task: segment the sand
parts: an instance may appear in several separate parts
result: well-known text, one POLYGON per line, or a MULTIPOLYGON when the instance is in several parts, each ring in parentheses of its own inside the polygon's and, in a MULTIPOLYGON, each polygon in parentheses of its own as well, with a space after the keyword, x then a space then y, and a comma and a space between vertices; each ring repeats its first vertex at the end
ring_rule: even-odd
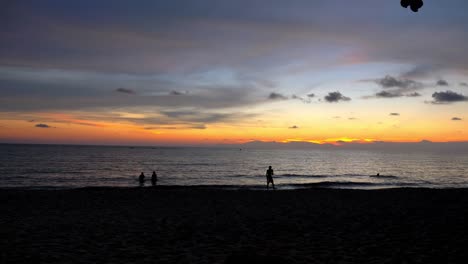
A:
POLYGON ((468 257, 468 190, 398 189, 372 191, 319 189, 283 191, 221 190, 205 188, 90 188, 82 189, 53 191, 15 190, 0 190, 0 263, 39 262, 56 263, 247 263, 251 261, 259 263, 463 263, 468 257))

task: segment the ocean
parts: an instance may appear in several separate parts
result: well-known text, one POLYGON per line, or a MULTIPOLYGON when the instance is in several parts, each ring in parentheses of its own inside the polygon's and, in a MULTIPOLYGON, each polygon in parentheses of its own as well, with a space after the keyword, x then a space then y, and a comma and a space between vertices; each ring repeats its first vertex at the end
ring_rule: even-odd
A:
POLYGON ((129 147, 97 146, 43 145, 26 145, 0 144, 0 188, 50 189, 92 187, 139 187, 138 177, 141 172, 145 173, 147 180, 144 187, 151 187, 150 179, 153 169, 158 175, 158 186, 209 186, 219 188, 237 188, 264 189, 266 183, 265 172, 269 165, 273 167, 275 184, 278 189, 292 189, 316 187, 333 188, 373 189, 403 187, 454 188, 468 187, 468 150, 455 153, 447 151, 399 151, 332 149, 328 150, 260 149, 176 147, 129 147), (380 177, 374 177, 378 172, 380 177))

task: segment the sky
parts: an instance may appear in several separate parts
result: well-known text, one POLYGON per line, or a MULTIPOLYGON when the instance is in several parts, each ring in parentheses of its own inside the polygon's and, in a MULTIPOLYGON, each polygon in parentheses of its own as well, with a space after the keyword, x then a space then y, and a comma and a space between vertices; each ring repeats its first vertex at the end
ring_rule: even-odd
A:
POLYGON ((255 141, 334 143, 339 142, 415 142, 426 140, 437 142, 468 141, 468 31, 467 0, 426 1, 418 13, 402 8, 398 0, 316 0, 244 0, 230 1, 218 0, 62 1, 44 0, 38 1, 8 0, 1 3, 0 16, 0 143, 24 143, 162 145, 233 144, 255 141))

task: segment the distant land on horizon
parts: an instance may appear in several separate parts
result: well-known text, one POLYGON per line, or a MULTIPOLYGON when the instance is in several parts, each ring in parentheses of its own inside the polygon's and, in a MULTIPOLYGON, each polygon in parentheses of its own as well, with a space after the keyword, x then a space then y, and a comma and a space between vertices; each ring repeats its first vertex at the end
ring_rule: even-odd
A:
POLYGON ((214 144, 216 145, 205 144, 193 145, 195 144, 185 145, 107 145, 85 144, 56 144, 34 143, 14 143, 0 142, 0 145, 51 145, 74 146, 99 146, 132 147, 142 148, 146 147, 150 148, 159 147, 203 147, 226 148, 253 149, 305 149, 324 150, 345 149, 368 150, 434 150, 457 151, 468 151, 468 141, 454 142, 434 142, 427 140, 422 140, 418 142, 393 142, 377 141, 362 143, 364 142, 347 142, 339 141, 335 144, 329 143, 322 143, 322 144, 304 141, 279 142, 275 141, 262 141, 256 140, 243 143, 233 144, 214 144))
POLYGON ((241 144, 232 144, 233 147, 238 146, 245 148, 272 149, 280 148, 281 149, 369 149, 367 150, 377 149, 381 150, 390 149, 425 150, 432 150, 436 149, 443 150, 468 150, 468 142, 465 141, 461 142, 434 142, 427 140, 423 140, 418 142, 392 142, 376 141, 364 143, 360 142, 335 142, 338 144, 326 143, 322 144, 304 141, 281 142, 269 141, 252 141, 241 144))

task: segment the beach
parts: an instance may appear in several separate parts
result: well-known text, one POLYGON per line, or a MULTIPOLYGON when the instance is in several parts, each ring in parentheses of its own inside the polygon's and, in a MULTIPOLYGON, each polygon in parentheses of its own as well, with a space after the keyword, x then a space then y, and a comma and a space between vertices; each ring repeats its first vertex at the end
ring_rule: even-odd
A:
POLYGON ((249 261, 260 263, 459 263, 461 258, 467 260, 468 224, 468 189, 405 189, 363 190, 318 189, 262 191, 254 190, 229 190, 220 188, 170 187, 150 188, 86 188, 66 190, 30 190, 8 189, 0 190, 0 231, 1 263, 18 263, 23 262, 46 263, 239 263, 249 261))

